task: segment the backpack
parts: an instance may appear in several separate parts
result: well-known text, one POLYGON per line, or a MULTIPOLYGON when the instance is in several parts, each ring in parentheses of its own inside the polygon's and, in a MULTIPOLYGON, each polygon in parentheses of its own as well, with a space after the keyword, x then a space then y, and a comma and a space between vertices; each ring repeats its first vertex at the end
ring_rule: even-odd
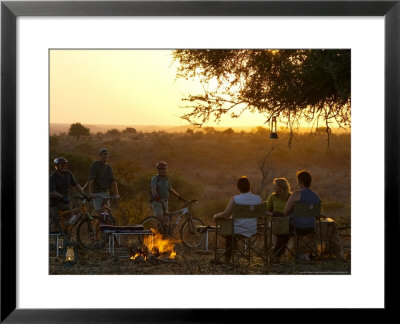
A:
MULTIPOLYGON (((149 194, 150 202, 154 201, 156 199, 153 199, 153 196, 151 190, 151 186, 149 189, 149 194)), ((160 181, 159 179, 159 175, 157 175, 157 185, 156 190, 158 194, 159 185, 160 181)), ((170 181, 168 180, 170 179, 166 178, 168 182, 170 181)))
MULTIPOLYGON (((149 192, 149 199, 151 203, 154 199, 153 198, 151 187, 150 185, 149 192)), ((156 190, 158 193, 159 183, 159 177, 157 174, 157 186, 156 190)), ((150 181, 151 183, 151 180, 150 181)))

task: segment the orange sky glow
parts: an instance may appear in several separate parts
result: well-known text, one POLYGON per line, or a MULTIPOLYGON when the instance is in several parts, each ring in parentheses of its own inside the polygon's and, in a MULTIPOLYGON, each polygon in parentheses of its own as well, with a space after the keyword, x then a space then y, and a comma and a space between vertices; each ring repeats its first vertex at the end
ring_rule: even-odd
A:
MULTIPOLYGON (((190 125, 179 117, 187 110, 180 108, 183 104, 182 100, 188 93, 195 94, 201 92, 200 82, 181 79, 176 79, 177 62, 173 62, 171 50, 50 50, 50 123, 70 123, 118 125, 172 125, 177 126, 190 125)), ((259 126, 268 127, 265 123, 266 118, 262 114, 245 111, 240 118, 231 118, 227 115, 222 117, 219 125, 211 120, 204 126, 236 127, 245 126, 255 127, 259 126)), ((310 125, 300 125, 305 127, 310 125)))

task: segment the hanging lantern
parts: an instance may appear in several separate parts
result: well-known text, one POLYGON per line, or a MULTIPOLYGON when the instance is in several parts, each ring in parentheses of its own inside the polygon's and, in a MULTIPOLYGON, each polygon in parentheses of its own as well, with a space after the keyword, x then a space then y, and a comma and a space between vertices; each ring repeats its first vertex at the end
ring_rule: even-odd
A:
POLYGON ((64 264, 65 266, 69 268, 73 266, 76 262, 77 261, 76 244, 73 242, 66 242, 65 245, 64 264))
POLYGON ((278 139, 277 128, 277 124, 276 117, 272 117, 271 121, 270 134, 270 139, 278 139))

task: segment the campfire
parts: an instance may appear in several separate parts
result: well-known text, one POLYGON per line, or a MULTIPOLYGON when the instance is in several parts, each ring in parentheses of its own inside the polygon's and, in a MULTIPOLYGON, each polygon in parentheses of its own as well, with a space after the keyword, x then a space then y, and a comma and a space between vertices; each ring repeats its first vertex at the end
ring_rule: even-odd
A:
POLYGON ((154 261, 160 261, 171 260, 175 258, 177 254, 174 248, 177 241, 172 239, 163 238, 162 234, 153 229, 152 228, 153 235, 145 237, 142 245, 131 246, 130 249, 131 260, 140 261, 149 261, 154 263, 154 261))

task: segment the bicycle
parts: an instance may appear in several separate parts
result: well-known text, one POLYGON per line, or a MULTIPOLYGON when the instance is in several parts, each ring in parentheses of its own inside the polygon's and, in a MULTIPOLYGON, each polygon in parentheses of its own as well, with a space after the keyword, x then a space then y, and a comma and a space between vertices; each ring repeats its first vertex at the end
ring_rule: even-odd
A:
MULTIPOLYGON (((110 225, 114 226, 117 225, 116 219, 114 217, 111 212, 111 209, 109 205, 109 200, 115 200, 120 199, 113 196, 96 196, 88 200, 102 198, 102 207, 100 212, 98 215, 92 216, 95 221, 95 226, 91 228, 88 221, 85 227, 85 222, 79 223, 77 229, 77 239, 81 246, 85 247, 89 249, 94 249, 101 248, 105 245, 105 241, 103 241, 101 236, 100 225, 110 225)), ((116 239, 115 243, 118 247, 118 242, 116 239)))
POLYGON ((191 212, 189 210, 189 206, 194 203, 197 203, 197 200, 190 200, 185 203, 184 207, 174 212, 166 212, 163 207, 163 219, 159 219, 158 217, 154 216, 147 217, 141 222, 145 230, 154 229, 156 230, 164 236, 168 237, 173 237, 173 233, 178 224, 180 223, 183 218, 187 219, 183 222, 179 232, 181 239, 185 246, 189 248, 196 248, 200 246, 201 242, 201 233, 198 231, 196 231, 196 226, 204 226, 204 223, 200 219, 193 217, 191 212), (172 222, 172 216, 177 216, 176 220, 172 222))
POLYGON ((104 197, 100 196, 96 196, 92 198, 89 200, 93 199, 102 198, 102 206, 101 211, 99 215, 107 225, 117 225, 117 222, 115 218, 112 214, 111 212, 110 201, 113 200, 120 200, 114 196, 106 196, 104 197))
MULTIPOLYGON (((103 241, 101 236, 100 225, 115 225, 115 219, 111 214, 110 210, 104 208, 105 204, 103 204, 102 212, 99 214, 102 216, 91 215, 87 204, 90 200, 90 198, 83 196, 78 196, 82 201, 79 207, 64 211, 58 211, 57 217, 50 218, 50 228, 52 232, 62 233, 64 238, 70 241, 72 234, 73 228, 76 227, 76 238, 79 245, 82 248, 94 250, 95 249, 99 249, 104 246, 105 242, 103 241), (66 216, 72 214, 76 216, 67 222, 66 216)), ((104 199, 109 199, 112 197, 105 197, 104 199)))

